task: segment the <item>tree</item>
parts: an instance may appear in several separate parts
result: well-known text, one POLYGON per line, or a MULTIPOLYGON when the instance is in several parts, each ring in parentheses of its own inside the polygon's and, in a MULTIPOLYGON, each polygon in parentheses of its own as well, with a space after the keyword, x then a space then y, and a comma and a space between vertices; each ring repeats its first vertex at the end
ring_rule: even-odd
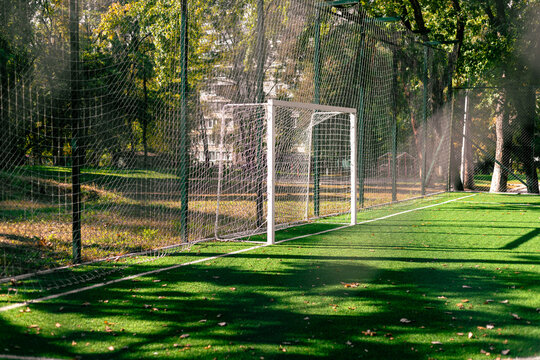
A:
MULTIPOLYGON (((505 167, 510 166, 510 159, 521 163, 528 180, 529 191, 537 192, 537 166, 534 161, 532 148, 534 123, 538 121, 534 106, 533 95, 539 73, 538 34, 540 13, 538 0, 529 1, 521 0, 509 2, 502 0, 477 0, 464 2, 459 0, 438 1, 430 0, 422 2, 415 0, 394 0, 386 2, 370 1, 363 2, 364 6, 372 16, 400 16, 404 26, 416 33, 424 40, 456 40, 449 50, 448 77, 453 77, 455 85, 469 84, 468 79, 478 86, 493 86, 505 89, 497 95, 496 128, 497 132, 494 172, 492 183, 492 190, 506 190, 506 172, 505 167), (515 90, 526 88, 530 90, 515 90)), ((461 189, 458 173, 459 160, 454 157, 451 168, 454 188, 461 189)), ((432 94, 441 94, 439 84, 433 84, 432 94)), ((435 97, 432 101, 435 109, 440 103, 440 98, 435 97)), ((460 143, 454 143, 455 151, 460 143)))

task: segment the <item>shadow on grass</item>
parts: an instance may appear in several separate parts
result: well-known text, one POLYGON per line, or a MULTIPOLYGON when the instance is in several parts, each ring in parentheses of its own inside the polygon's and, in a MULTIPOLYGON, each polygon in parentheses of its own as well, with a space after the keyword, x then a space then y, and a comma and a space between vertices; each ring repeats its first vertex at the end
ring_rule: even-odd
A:
MULTIPOLYGON (((516 287, 538 292, 537 273, 523 271, 518 275, 479 268, 461 269, 437 269, 427 266, 405 268, 396 263, 405 260, 398 257, 374 258, 306 255, 294 245, 289 256, 261 253, 231 255, 230 266, 201 264, 149 277, 141 281, 126 281, 95 291, 81 293, 49 303, 33 305, 31 309, 45 313, 46 319, 41 335, 35 335, 35 330, 18 325, 21 321, 1 320, 0 335, 12 354, 40 356, 80 356, 84 359, 118 359, 149 358, 230 359, 275 358, 311 359, 318 358, 341 359, 385 359, 468 358, 487 350, 494 354, 510 347, 513 356, 530 355, 537 351, 537 333, 533 332, 540 318, 533 306, 514 305, 516 287), (56 329, 54 323, 75 319, 80 327, 74 324, 56 329), (472 340, 455 334, 474 332, 472 340), (470 300, 461 308, 455 305, 466 298, 470 300), (387 268, 373 265, 388 260, 387 268), (485 329, 486 324, 494 324, 495 330, 485 329), (358 287, 344 287, 344 283, 354 284, 358 287), (518 321, 510 313, 520 314, 518 321), (116 348, 113 352, 106 348, 111 345, 116 348), (51 329, 58 335, 48 335, 51 329)), ((138 272, 154 269, 149 265, 139 265, 138 272)), ((289 249, 285 243, 279 248, 284 254, 289 249)), ((449 259, 444 262, 462 262, 462 259, 449 259)))
POLYGON ((539 236, 540 236, 540 228, 537 228, 533 230, 524 235, 509 243, 503 247, 500 248, 502 249, 506 249, 510 250, 514 249, 527 242, 539 236))

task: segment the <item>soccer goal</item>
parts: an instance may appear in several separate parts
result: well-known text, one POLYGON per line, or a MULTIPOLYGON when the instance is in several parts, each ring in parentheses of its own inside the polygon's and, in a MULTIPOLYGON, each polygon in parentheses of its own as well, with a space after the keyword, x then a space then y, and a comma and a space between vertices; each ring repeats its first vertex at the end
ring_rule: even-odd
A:
POLYGON ((235 239, 267 232, 267 243, 275 243, 275 231, 284 228, 319 218, 350 214, 350 224, 356 224, 356 109, 349 108, 273 100, 267 103, 249 104, 229 104, 224 106, 219 127, 217 198, 215 224, 215 235, 217 239, 235 239))

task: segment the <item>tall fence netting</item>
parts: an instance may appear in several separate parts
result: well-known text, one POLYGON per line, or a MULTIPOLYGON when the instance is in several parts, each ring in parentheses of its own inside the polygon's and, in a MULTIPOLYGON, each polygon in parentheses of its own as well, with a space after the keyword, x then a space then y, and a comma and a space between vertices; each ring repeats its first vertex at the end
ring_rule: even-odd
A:
POLYGON ((540 92, 535 87, 510 84, 506 86, 496 87, 480 86, 456 90, 454 109, 453 164, 453 178, 462 184, 465 190, 511 193, 538 193, 538 172, 540 144, 538 138, 539 129, 538 112, 540 101, 540 92))
MULTIPOLYGON (((367 17, 358 5, 335 8, 305 0, 276 0, 188 1, 187 16, 183 19, 181 1, 64 0, 52 2, 9 2, 0 12, 4 26, 0 31, 0 120, 4 133, 0 140, 0 278, 8 282, 38 272, 47 280, 29 283, 38 288, 57 287, 94 279, 131 263, 182 250, 199 240, 225 239, 261 232, 266 219, 265 106, 235 106, 231 104, 261 104, 273 99, 347 107, 357 109, 359 205, 361 209, 447 190, 449 149, 447 90, 444 51, 429 46, 396 24, 367 17), (187 83, 182 84, 182 35, 188 38, 187 83), (73 234, 74 212, 80 215, 80 246, 73 234), (74 185, 73 167, 79 169, 80 190, 74 185), (181 124, 183 103, 186 107, 186 129, 181 124), (87 265, 74 267, 74 255, 79 250, 78 262, 87 265), (188 24, 186 33, 181 32, 184 19, 188 24), (51 276, 47 271, 62 268, 51 276)), ((285 154, 278 163, 277 194, 283 206, 277 209, 278 223, 287 224, 350 211, 350 159, 348 114, 327 115, 282 109, 276 118, 283 123, 276 145, 285 154), (316 122, 319 129, 306 131, 316 122)))

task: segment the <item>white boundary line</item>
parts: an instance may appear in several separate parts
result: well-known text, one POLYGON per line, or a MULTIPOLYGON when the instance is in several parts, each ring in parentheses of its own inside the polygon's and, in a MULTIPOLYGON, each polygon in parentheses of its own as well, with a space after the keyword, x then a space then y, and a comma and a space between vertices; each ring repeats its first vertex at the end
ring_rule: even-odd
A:
MULTIPOLYGON (((35 304, 69 295, 78 293, 89 290, 94 289, 145 276, 159 273, 203 262, 209 261, 228 256, 242 253, 269 246, 269 243, 260 245, 223 254, 179 264, 164 268, 157 269, 137 274, 122 278, 104 282, 48 296, 23 302, 0 307, 0 312, 3 312, 26 306, 30 304, 35 304)), ((356 225, 364 224, 386 219, 400 215, 437 206, 457 201, 477 195, 478 194, 472 194, 440 203, 428 205, 422 207, 403 211, 378 218, 362 221, 356 225)), ((277 244, 323 234, 351 227, 351 225, 346 225, 314 233, 303 235, 288 239, 277 241, 277 244)))
POLYGON ((392 214, 385 216, 379 218, 362 221, 358 223, 358 225, 386 219, 389 218, 403 214, 433 207, 449 203, 467 198, 469 198, 477 195, 478 194, 473 194, 471 195, 470 195, 442 202, 442 203, 433 204, 418 208, 406 210, 398 213, 392 214))

